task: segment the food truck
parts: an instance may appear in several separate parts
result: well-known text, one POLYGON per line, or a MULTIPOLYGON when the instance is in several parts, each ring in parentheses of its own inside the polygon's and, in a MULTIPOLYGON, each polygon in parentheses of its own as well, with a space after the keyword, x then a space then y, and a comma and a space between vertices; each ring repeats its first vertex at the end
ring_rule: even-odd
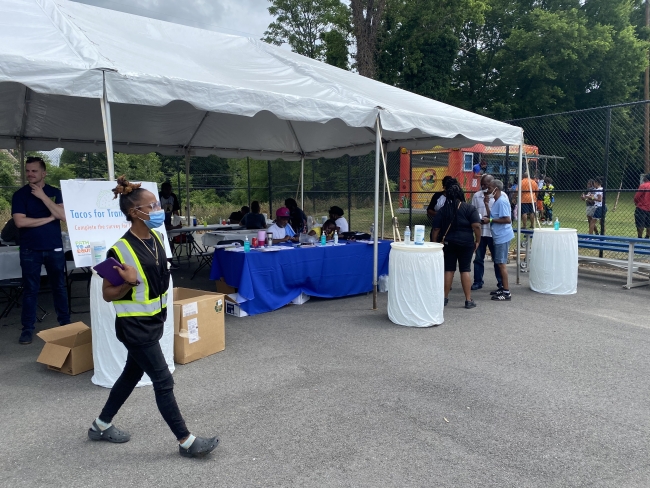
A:
MULTIPOLYGON (((480 189, 480 178, 483 173, 488 173, 503 181, 507 189, 516 181, 518 164, 518 146, 487 146, 478 144, 471 147, 446 149, 440 147, 429 150, 416 150, 400 149, 400 176, 399 191, 400 213, 425 213, 433 192, 442 191, 442 180, 447 174, 457 179, 469 198, 472 194, 480 189)), ((524 156, 530 165, 537 166, 538 147, 531 145, 524 145, 524 156)))

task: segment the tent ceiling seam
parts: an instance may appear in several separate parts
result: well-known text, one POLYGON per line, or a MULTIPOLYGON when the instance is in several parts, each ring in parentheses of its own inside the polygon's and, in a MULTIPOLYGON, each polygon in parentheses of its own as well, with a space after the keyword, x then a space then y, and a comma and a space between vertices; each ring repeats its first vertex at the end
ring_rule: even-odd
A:
POLYGON ((201 120, 187 143, 184 147, 189 148, 193 140, 202 126, 204 122, 208 116, 210 112, 206 111, 203 116, 201 120))
POLYGON ((25 93, 23 99, 23 111, 20 130, 19 135, 21 141, 24 137, 26 127, 28 115, 28 108, 29 102, 31 98, 31 89, 25 86, 25 93))
POLYGON ((293 121, 287 120, 288 125, 295 141, 298 146, 300 153, 304 156, 305 153, 301 145, 294 128, 292 122, 293 121))

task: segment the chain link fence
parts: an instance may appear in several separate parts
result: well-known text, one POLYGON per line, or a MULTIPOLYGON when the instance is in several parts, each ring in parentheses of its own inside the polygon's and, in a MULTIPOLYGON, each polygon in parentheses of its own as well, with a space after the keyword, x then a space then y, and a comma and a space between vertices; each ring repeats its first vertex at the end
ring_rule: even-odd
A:
MULTIPOLYGON (((277 209, 283 206, 286 198, 293 198, 300 204, 300 197, 301 161, 229 159, 212 157, 191 157, 189 177, 191 214, 201 222, 216 223, 228 218, 230 214, 255 200, 260 202, 262 212, 273 218, 277 209)), ((306 160, 304 166, 304 212, 319 222, 333 205, 342 208, 351 230, 369 232, 374 216, 375 152, 364 156, 345 156, 334 159, 306 160)), ((132 181, 170 182, 181 206, 181 214, 186 214, 186 179, 184 158, 156 154, 138 155, 115 154, 115 175, 125 174, 132 181)), ((107 179, 106 154, 63 153, 59 166, 48 164, 48 183, 59 187, 59 180, 68 178, 107 179)), ((3 223, 10 218, 11 195, 19 188, 20 180, 19 166, 12 153, 4 153, 12 158, 4 179, 0 180, 0 219, 3 223)), ((380 177, 380 188, 390 188, 396 213, 399 200, 397 189, 400 170, 399 152, 387 153, 388 181, 386 185, 382 166, 380 177)), ((391 215, 387 192, 380 200, 380 206, 385 200, 385 212, 380 208, 380 222, 383 214, 384 236, 392 238, 391 215)), ((407 223, 401 222, 402 231, 407 223)))
POLYGON ((551 158, 527 159, 531 175, 536 175, 552 177, 556 199, 553 204, 553 216, 559 218, 562 226, 577 228, 579 233, 588 233, 587 205, 581 196, 590 192, 588 180, 599 180, 603 190, 602 200, 606 210, 598 221, 595 229, 598 233, 622 236, 636 236, 634 195, 638 188, 643 174, 650 172, 650 167, 647 159, 644 133, 650 105, 645 102, 634 103, 507 121, 523 128, 526 143, 538 146, 540 154, 549 155, 551 158))
MULTIPOLYGON (((650 105, 646 101, 507 121, 524 129, 525 143, 537 146, 540 153, 549 158, 529 158, 527 162, 531 176, 535 175, 551 177, 554 187, 553 218, 558 218, 563 227, 577 228, 579 234, 596 233, 610 235, 636 237, 634 196, 641 182, 644 173, 650 173, 650 164, 647 144, 643 142, 648 140, 648 122, 650 105), (604 211, 600 220, 595 218, 590 230, 590 207, 583 198, 598 185, 602 186, 602 200, 604 211)), ((622 257, 615 253, 604 253, 608 257, 622 257)))

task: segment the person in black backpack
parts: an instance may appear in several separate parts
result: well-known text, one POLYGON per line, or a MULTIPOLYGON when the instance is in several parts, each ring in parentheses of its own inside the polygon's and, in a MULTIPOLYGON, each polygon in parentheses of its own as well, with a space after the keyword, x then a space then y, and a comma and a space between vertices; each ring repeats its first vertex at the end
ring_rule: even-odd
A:
POLYGON ((19 231, 12 217, 5 225, 2 230, 0 234, 0 238, 5 242, 10 243, 14 243, 15 245, 19 245, 20 241, 19 231))
POLYGON ((433 240, 437 243, 438 235, 442 234, 441 240, 444 245, 444 263, 445 275, 444 279, 445 305, 448 305, 448 297, 457 265, 461 275, 461 282, 465 298, 465 308, 469 309, 477 306, 471 297, 471 290, 472 280, 470 275, 472 257, 481 240, 481 228, 479 215, 477 209, 472 205, 464 202, 464 194, 457 182, 447 186, 445 192, 446 202, 436 214, 433 224, 433 240))

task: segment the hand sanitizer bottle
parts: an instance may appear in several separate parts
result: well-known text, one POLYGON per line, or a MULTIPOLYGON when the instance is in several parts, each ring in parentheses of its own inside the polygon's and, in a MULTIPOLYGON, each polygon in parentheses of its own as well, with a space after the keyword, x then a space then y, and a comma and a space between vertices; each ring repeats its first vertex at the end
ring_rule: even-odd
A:
POLYGON ((250 250, 250 242, 248 236, 245 236, 244 247, 244 252, 249 252, 250 250))
POLYGON ((411 238, 410 226, 406 226, 404 233, 404 241, 406 245, 410 245, 412 243, 411 238))
POLYGON ((560 228, 560 223, 558 218, 557 217, 554 223, 554 230, 559 230, 560 228))
POLYGON ((323 231, 321 235, 320 242, 321 246, 325 246, 326 244, 326 236, 324 232, 323 231))
POLYGON ((334 238, 333 236, 334 241, 334 245, 338 245, 339 238, 338 233, 336 230, 334 233, 334 238))

